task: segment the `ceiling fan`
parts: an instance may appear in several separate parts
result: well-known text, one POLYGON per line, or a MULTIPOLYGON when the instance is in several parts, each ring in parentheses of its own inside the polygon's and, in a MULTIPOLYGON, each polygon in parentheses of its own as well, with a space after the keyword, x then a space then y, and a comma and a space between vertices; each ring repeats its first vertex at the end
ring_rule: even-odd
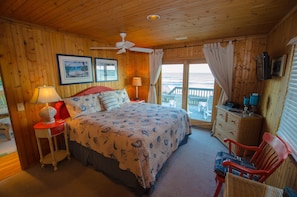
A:
POLYGON ((115 47, 90 47, 91 50, 98 50, 96 49, 103 50, 109 50, 118 49, 118 50, 117 54, 121 54, 126 52, 126 50, 134 51, 137 52, 152 53, 153 51, 153 49, 147 48, 135 47, 134 48, 135 44, 129 41, 126 41, 125 38, 127 34, 122 32, 120 35, 122 37, 122 41, 120 42, 116 42, 116 43, 115 47))

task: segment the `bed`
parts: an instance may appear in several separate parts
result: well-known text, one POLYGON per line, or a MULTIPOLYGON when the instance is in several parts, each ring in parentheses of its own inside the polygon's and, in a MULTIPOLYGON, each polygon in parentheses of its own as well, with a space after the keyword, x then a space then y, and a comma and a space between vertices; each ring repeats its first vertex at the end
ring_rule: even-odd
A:
POLYGON ((102 86, 95 86, 87 89, 69 98, 64 99, 56 104, 57 114, 55 119, 66 119, 67 130, 69 139, 69 148, 72 155, 86 165, 93 165, 94 168, 104 173, 113 179, 133 189, 137 196, 141 196, 144 193, 148 193, 155 185, 157 178, 170 155, 181 145, 185 144, 191 132, 190 120, 185 110, 181 109, 171 108, 155 104, 130 102, 129 98, 125 89, 117 90, 102 86))

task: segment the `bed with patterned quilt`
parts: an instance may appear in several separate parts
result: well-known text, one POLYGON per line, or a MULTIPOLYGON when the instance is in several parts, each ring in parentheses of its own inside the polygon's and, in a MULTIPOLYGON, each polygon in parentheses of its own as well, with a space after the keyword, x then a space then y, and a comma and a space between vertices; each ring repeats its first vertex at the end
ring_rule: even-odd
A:
POLYGON ((155 104, 130 102, 129 98, 125 89, 117 90, 102 86, 96 86, 85 90, 56 104, 57 114, 55 119, 66 119, 67 130, 69 139, 69 146, 71 154, 86 165, 93 165, 95 169, 101 171, 113 179, 133 189, 138 197, 152 189, 162 168, 172 153, 181 145, 187 143, 187 138, 191 133, 190 121, 186 111, 182 109, 170 108, 155 104))

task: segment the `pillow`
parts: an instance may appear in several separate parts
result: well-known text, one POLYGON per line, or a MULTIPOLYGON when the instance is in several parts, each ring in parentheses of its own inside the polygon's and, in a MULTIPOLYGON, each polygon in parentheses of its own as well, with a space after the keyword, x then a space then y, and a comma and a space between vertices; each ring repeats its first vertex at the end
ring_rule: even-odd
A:
POLYGON ((59 101, 55 103, 55 108, 57 111, 57 115, 56 113, 55 118, 56 120, 65 119, 69 117, 70 117, 70 115, 67 109, 66 105, 64 101, 59 101))
POLYGON ((130 100, 125 88, 121 90, 116 90, 114 91, 117 96, 119 103, 120 104, 122 104, 130 102, 130 100))
POLYGON ((130 100, 127 93, 125 87, 124 89, 118 90, 108 91, 99 93, 98 96, 101 97, 103 95, 108 95, 110 94, 114 96, 117 100, 119 105, 130 102, 130 100))
POLYGON ((77 117, 81 115, 98 112, 101 111, 101 108, 97 95, 93 94, 89 94, 89 95, 80 96, 67 98, 65 99, 64 100, 67 109, 71 117, 73 118, 77 117))
POLYGON ((283 197, 297 197, 297 193, 293 188, 286 186, 283 191, 283 197))
POLYGON ((99 96, 100 99, 105 109, 108 111, 112 109, 120 107, 119 104, 119 103, 116 97, 115 98, 115 94, 111 93, 109 94, 103 94, 99 96))

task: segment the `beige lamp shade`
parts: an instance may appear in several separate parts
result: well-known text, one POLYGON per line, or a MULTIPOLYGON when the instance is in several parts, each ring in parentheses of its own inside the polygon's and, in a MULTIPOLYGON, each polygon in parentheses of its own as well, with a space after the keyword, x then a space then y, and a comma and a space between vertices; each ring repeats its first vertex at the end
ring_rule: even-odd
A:
POLYGON ((46 103, 55 102, 61 100, 60 96, 57 93, 54 87, 53 86, 49 86, 43 85, 45 86, 39 86, 35 88, 34 93, 32 97, 30 102, 33 103, 46 103))
POLYGON ((142 82, 140 77, 133 77, 132 84, 134 86, 142 86, 142 82))
POLYGON ((138 86, 142 86, 142 82, 140 77, 133 77, 132 81, 132 85, 135 86, 136 86, 136 93, 135 100, 139 100, 138 95, 138 86))
POLYGON ((53 86, 49 86, 43 85, 45 86, 40 86, 36 88, 35 89, 32 98, 30 102, 33 103, 45 103, 46 105, 45 107, 40 110, 39 115, 42 118, 43 122, 43 123, 47 124, 54 123, 55 121, 54 117, 56 114, 56 109, 48 105, 48 103, 55 102, 61 100, 60 96, 57 93, 54 87, 53 86))

